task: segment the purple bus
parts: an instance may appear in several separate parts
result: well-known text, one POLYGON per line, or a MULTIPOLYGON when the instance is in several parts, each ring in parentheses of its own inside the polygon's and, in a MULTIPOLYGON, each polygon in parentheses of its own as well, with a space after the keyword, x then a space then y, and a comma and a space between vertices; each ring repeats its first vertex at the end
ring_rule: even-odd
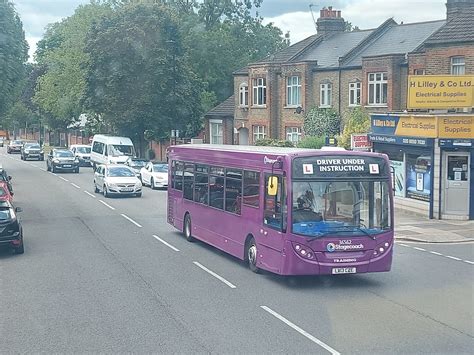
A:
POLYGON ((198 239, 247 262, 252 271, 257 272, 262 269, 281 275, 345 274, 390 271, 394 239, 393 220, 393 207, 390 164, 384 154, 347 151, 335 148, 322 150, 269 147, 201 145, 170 146, 168 153, 170 167, 169 171, 168 204, 167 214, 168 222, 181 231, 189 241, 198 239))

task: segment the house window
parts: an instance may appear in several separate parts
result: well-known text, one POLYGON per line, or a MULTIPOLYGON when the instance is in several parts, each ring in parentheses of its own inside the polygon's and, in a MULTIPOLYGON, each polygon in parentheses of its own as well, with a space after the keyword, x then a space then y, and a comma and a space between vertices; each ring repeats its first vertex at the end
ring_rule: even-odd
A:
POLYGON ((264 78, 257 78, 253 79, 253 105, 256 106, 261 106, 266 105, 266 79, 264 78))
POLYGON ((292 76, 287 78, 287 106, 300 106, 301 104, 301 80, 299 76, 292 76))
POLYGON ((248 84, 246 83, 242 83, 239 88, 239 106, 242 107, 247 107, 248 105, 248 84))
POLYGON ((425 69, 414 69, 414 75, 425 75, 425 69))
POLYGON ((465 58, 463 57, 452 57, 451 60, 451 74, 454 75, 464 75, 465 73, 465 58))
POLYGON ((354 83, 349 83, 349 106, 355 106, 360 105, 361 101, 361 82, 352 82, 354 83))
POLYGON ((325 108, 331 107, 332 103, 332 86, 329 82, 325 84, 320 84, 320 107, 325 108))
POLYGON ((258 140, 267 138, 266 137, 266 127, 264 126, 253 126, 253 137, 254 143, 258 140))
POLYGON ((222 120, 211 120, 209 121, 210 129, 210 143, 213 144, 223 144, 223 127, 222 120))
POLYGON ((387 78, 387 73, 368 73, 368 105, 387 105, 387 93, 388 89, 387 78))
POLYGON ((286 130, 286 138, 289 142, 290 141, 295 144, 299 142, 301 139, 301 128, 299 127, 287 127, 286 130))

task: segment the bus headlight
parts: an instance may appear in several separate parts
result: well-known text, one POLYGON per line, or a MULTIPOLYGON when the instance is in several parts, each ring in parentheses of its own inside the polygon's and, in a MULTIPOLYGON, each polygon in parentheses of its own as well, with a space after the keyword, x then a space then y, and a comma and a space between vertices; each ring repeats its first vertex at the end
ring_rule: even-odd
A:
POLYGON ((296 243, 292 243, 294 251, 300 256, 306 259, 313 260, 314 260, 315 257, 314 252, 312 249, 304 245, 296 243))

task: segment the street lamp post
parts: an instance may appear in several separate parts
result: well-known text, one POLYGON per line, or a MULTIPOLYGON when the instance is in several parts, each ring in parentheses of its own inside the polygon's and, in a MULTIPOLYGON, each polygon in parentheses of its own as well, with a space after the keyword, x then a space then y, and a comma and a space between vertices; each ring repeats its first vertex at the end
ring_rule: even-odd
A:
POLYGON ((174 145, 176 145, 177 141, 177 139, 179 136, 180 131, 178 130, 171 130, 171 138, 174 138, 174 145))

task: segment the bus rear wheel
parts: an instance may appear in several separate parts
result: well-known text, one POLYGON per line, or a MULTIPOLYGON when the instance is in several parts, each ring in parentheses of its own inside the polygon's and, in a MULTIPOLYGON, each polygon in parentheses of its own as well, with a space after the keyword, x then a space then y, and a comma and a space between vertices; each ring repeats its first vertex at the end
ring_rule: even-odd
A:
POLYGON ((253 237, 250 239, 247 244, 246 253, 246 259, 247 259, 250 270, 255 273, 259 273, 261 271, 260 270, 257 266, 257 254, 258 256, 257 246, 253 237))
POLYGON ((189 214, 187 214, 185 215, 184 226, 184 235, 187 240, 187 241, 192 242, 194 241, 194 237, 192 235, 192 231, 191 218, 189 214))

